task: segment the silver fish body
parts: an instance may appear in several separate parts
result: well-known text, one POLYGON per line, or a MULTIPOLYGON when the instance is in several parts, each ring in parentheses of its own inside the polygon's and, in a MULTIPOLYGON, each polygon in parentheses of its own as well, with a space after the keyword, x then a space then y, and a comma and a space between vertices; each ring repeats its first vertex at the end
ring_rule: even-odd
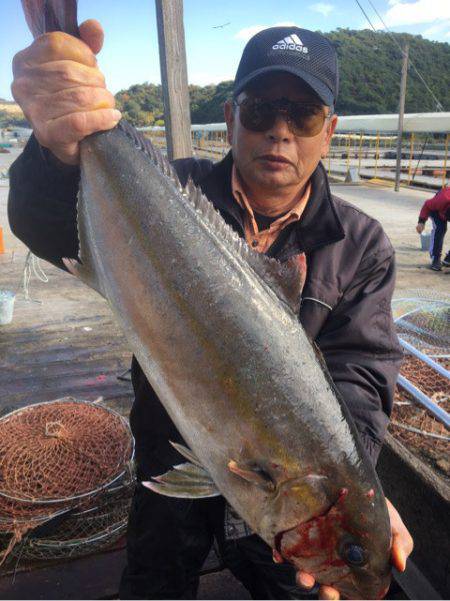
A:
MULTIPOLYGON (((381 595, 388 583, 390 535, 389 520, 381 487, 363 451, 343 403, 339 399, 292 306, 291 292, 283 289, 282 280, 300 276, 253 251, 226 224, 210 203, 192 186, 183 194, 170 166, 157 152, 140 149, 126 128, 119 128, 92 136, 82 142, 81 159, 82 170, 78 210, 81 265, 72 266, 73 272, 107 299, 151 385, 201 465, 231 505, 256 533, 298 567, 314 574, 319 582, 333 583, 347 597, 374 598, 381 595), (363 551, 358 560, 356 548, 363 551)), ((185 496, 208 496, 209 485, 200 475, 185 496)))

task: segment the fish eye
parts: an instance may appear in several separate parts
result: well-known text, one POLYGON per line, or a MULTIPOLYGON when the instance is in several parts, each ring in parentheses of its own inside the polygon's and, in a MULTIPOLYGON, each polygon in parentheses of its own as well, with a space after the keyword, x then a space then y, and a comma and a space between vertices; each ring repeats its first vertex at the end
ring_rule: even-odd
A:
POLYGON ((348 565, 359 567, 365 565, 367 562, 367 558, 363 548, 359 545, 353 542, 346 542, 341 546, 340 553, 341 556, 348 565))

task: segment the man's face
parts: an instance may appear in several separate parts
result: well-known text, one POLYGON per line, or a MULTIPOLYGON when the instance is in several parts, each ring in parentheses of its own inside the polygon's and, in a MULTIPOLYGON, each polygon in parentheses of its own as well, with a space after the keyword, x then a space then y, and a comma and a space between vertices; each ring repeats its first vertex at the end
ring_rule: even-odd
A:
MULTIPOLYGON (((285 117, 279 114, 271 128, 263 132, 251 131, 242 126, 239 117, 240 107, 227 102, 225 106, 225 115, 228 131, 228 139, 231 144, 234 162, 249 192, 257 194, 261 191, 279 193, 294 193, 307 182, 322 157, 326 156, 331 138, 337 123, 337 116, 325 119, 321 132, 312 137, 301 137, 291 132, 285 117)), ((287 73, 273 73, 260 78, 252 88, 241 93, 237 99, 238 103, 249 96, 273 102, 282 98, 292 101, 299 101, 319 104, 323 104, 299 78, 287 73)), ((324 107, 325 114, 329 114, 329 107, 324 107)))

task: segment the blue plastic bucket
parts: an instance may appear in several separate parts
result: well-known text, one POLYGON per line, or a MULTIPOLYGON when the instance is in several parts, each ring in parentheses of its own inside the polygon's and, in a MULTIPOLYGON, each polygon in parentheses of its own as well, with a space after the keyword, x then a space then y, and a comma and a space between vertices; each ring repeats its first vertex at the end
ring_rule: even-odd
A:
POLYGON ((11 291, 5 290, 0 290, 0 325, 4 325, 8 324, 12 322, 13 314, 13 310, 15 298, 15 294, 11 291))

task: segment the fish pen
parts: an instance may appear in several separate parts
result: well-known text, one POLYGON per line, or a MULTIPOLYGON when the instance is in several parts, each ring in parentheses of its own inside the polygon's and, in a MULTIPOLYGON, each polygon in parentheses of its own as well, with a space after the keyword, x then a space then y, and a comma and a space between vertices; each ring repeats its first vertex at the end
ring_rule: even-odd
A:
MULTIPOLYGON (((339 116, 337 130, 333 137, 328 155, 324 162, 329 178, 338 181, 346 180, 352 183, 362 180, 375 184, 393 185, 397 155, 396 115, 364 115, 360 116, 339 116)), ((449 150, 450 113, 405 114, 406 129, 403 135, 400 182, 404 185, 438 189, 446 186, 450 177, 449 150)), ((230 147, 228 143, 225 123, 191 124, 191 141, 194 155, 216 161, 224 157, 230 147)), ((139 127, 160 149, 166 149, 165 126, 139 127)))

